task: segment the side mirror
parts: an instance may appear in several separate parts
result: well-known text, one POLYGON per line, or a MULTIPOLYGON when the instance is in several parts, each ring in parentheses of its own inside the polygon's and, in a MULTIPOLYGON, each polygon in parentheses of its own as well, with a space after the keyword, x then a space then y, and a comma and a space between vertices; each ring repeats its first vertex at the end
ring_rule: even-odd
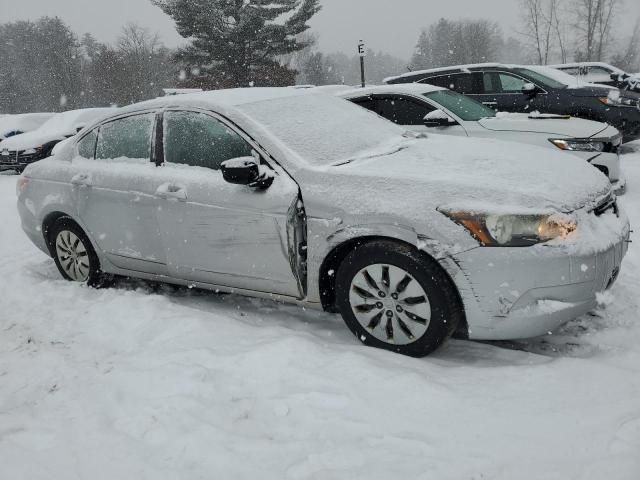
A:
POLYGON ((524 84, 521 90, 523 94, 528 95, 535 95, 540 92, 538 88, 535 84, 531 83, 528 83, 524 84))
POLYGON ((449 117, 444 111, 438 109, 431 112, 424 117, 423 121, 425 126, 432 128, 435 127, 448 127, 456 124, 455 120, 449 117))
POLYGON ((257 159, 251 156, 227 160, 221 164, 221 171, 225 181, 232 184, 243 185, 263 189, 268 188, 273 182, 273 177, 267 169, 259 164, 257 159))

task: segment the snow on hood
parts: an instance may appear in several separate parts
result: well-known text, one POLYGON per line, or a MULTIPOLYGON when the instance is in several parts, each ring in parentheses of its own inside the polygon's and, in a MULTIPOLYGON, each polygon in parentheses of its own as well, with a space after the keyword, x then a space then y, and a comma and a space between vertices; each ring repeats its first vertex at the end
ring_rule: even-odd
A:
POLYGON ((28 132, 38 128, 45 122, 56 114, 52 113, 30 113, 28 114, 20 114, 4 116, 0 118, 0 140, 2 140, 9 134, 17 131, 28 132))
POLYGON ((556 69, 551 67, 543 66, 526 66, 525 68, 546 76, 565 85, 571 90, 597 87, 598 89, 613 90, 617 90, 617 88, 608 85, 588 83, 582 79, 556 69))
POLYGON ((496 131, 510 131, 544 133, 551 135, 573 138, 590 138, 602 132, 607 128, 606 124, 598 122, 571 117, 554 117, 540 116, 538 117, 527 114, 517 113, 499 113, 497 117, 481 119, 478 123, 489 130, 496 131))
POLYGON ((61 113, 55 115, 35 130, 13 137, 7 139, 2 142, 2 149, 15 150, 21 150, 38 147, 49 142, 58 141, 76 134, 78 129, 87 125, 116 111, 116 109, 110 108, 95 108, 91 109, 74 110, 61 113))
MULTIPOLYGON (((448 136, 431 135, 427 138, 408 141, 393 153, 363 158, 341 166, 328 167, 329 177, 348 176, 350 185, 362 183, 362 190, 355 189, 362 198, 367 190, 372 192, 374 201, 383 203, 383 192, 391 192, 394 199, 404 199, 407 208, 431 209, 452 208, 476 211, 523 213, 570 212, 596 201, 610 192, 610 183, 605 176, 582 159, 539 147, 530 146, 518 147, 511 143, 485 139, 461 138, 453 142, 448 136)), ((390 207, 396 209, 400 206, 396 204, 390 207)), ((356 200, 354 206, 362 202, 356 200)))

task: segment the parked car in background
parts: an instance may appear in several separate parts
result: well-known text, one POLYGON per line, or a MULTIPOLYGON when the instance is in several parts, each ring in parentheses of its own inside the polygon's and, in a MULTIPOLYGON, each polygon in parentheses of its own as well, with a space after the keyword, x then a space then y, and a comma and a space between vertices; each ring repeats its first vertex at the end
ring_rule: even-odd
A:
POLYGON ((53 257, 63 278, 97 285, 103 272, 291 302, 342 314, 347 326, 363 344, 419 357, 434 351, 452 332, 478 339, 526 338, 543 334, 596 306, 596 294, 610 287, 617 277, 629 237, 629 223, 618 209, 607 178, 578 158, 532 146, 514 154, 504 143, 482 139, 416 135, 340 98, 306 89, 252 88, 165 97, 124 108, 65 142, 53 156, 29 166, 17 183, 19 213, 24 231, 39 248, 53 257))
POLYGON ((563 72, 578 78, 585 82, 608 85, 624 90, 628 90, 640 92, 640 74, 630 74, 618 68, 608 64, 600 62, 581 62, 577 63, 569 63, 549 66, 563 72))
POLYGON ((45 122, 55 115, 54 113, 29 113, 25 114, 5 115, 0 118, 0 142, 7 138, 25 133, 37 129, 45 122))
POLYGON ((73 110, 55 114, 38 128, 29 132, 3 140, 0 144, 0 171, 12 169, 21 172, 29 164, 47 157, 58 142, 74 135, 86 125, 100 118, 113 112, 114 108, 92 108, 88 109, 73 110))
MULTIPOLYGON (((626 182, 620 170, 619 147, 622 142, 622 135, 613 127, 602 123, 566 116, 535 114, 505 113, 498 114, 493 110, 471 98, 444 88, 424 84, 415 83, 371 87, 338 91, 337 95, 375 112, 381 116, 403 127, 420 132, 430 132, 448 135, 489 138, 539 146, 555 150, 561 150, 586 160, 608 176, 617 193, 624 193, 626 182)), ((518 147, 513 146, 514 153, 518 147)))
POLYGON ((613 87, 585 84, 574 77, 549 67, 490 64, 482 64, 441 68, 408 73, 386 79, 384 83, 393 84, 419 82, 444 87, 469 96, 498 111, 529 113, 533 111, 571 116, 610 124, 618 129, 623 135, 623 141, 627 142, 640 138, 640 94, 629 91, 621 91, 613 87))

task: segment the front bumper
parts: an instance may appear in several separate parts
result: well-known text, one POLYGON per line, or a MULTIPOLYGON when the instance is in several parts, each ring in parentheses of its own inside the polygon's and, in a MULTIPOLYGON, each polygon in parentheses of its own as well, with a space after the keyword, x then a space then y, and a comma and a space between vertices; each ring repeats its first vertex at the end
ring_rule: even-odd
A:
POLYGON ((454 278, 464 302, 469 328, 469 338, 481 340, 500 340, 529 338, 547 334, 567 322, 594 309, 597 304, 596 295, 611 287, 618 276, 623 258, 627 251, 630 232, 627 220, 620 222, 619 231, 615 234, 616 240, 606 247, 597 248, 589 252, 557 245, 541 245, 525 248, 478 248, 453 256, 460 270, 454 278))
POLYGON ((607 107, 602 120, 618 129, 623 134, 623 143, 627 143, 636 140, 640 139, 640 108, 630 107, 607 107))
POLYGON ((46 157, 42 152, 26 154, 22 151, 5 151, 0 152, 0 171, 13 169, 14 170, 22 171, 28 165, 46 157))

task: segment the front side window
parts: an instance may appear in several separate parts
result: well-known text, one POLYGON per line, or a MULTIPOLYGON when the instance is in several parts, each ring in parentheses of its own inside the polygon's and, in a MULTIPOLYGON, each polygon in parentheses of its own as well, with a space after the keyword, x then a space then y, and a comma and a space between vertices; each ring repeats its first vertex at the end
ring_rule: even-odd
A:
POLYGON ((122 158, 133 159, 142 159, 149 161, 151 157, 152 136, 154 123, 154 113, 136 115, 115 120, 100 126, 96 146, 96 153, 95 157, 98 159, 118 159, 122 158))
POLYGON ((487 117, 496 117, 496 112, 490 108, 475 100, 466 96, 451 91, 443 90, 425 94, 424 96, 436 103, 465 121, 477 121, 487 117))
POLYGON ((95 154, 96 142, 98 135, 98 129, 94 129, 82 138, 77 144, 77 151, 79 156, 88 159, 95 159, 95 154))
POLYGON ((203 167, 218 170, 224 161, 236 158, 251 156, 253 151, 251 145, 244 140, 240 135, 215 118, 202 113, 182 111, 177 112, 173 111, 164 113, 164 125, 165 163, 180 164, 203 167))
POLYGON ((435 108, 425 103, 420 103, 400 97, 386 97, 377 99, 376 104, 376 110, 379 115, 399 125, 424 125, 424 119, 426 115, 435 110, 435 108))
POLYGON ((523 88, 525 84, 530 83, 522 78, 504 72, 500 72, 498 75, 500 81, 501 91, 504 93, 521 93, 523 88))

